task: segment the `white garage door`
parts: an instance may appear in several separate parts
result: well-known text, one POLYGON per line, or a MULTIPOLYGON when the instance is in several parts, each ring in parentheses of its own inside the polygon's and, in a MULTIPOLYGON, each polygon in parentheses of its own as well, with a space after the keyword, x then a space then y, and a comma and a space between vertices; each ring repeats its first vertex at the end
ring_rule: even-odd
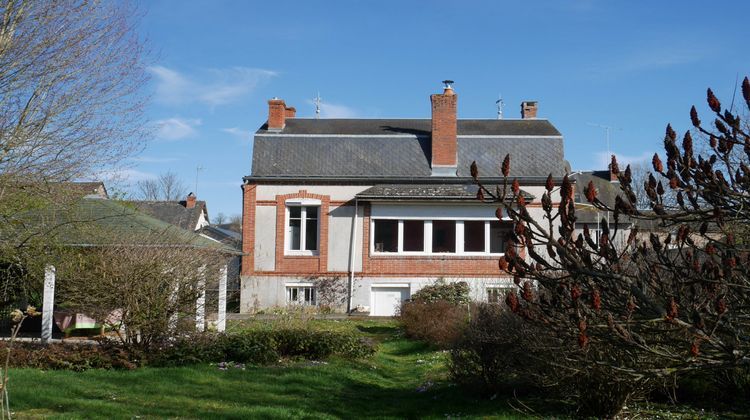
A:
POLYGON ((371 308, 371 315, 376 316, 392 316, 396 315, 402 302, 410 297, 409 287, 400 287, 380 286, 371 288, 372 303, 371 308))

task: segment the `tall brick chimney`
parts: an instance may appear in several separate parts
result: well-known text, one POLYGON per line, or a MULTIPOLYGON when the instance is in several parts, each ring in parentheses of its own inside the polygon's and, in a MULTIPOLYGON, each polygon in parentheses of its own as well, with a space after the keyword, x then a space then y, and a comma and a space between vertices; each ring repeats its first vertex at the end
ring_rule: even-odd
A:
POLYGON ((195 207, 197 198, 194 193, 190 192, 186 198, 186 203, 185 207, 188 209, 191 209, 195 207))
POLYGON ((521 103, 521 115, 523 119, 533 119, 537 118, 538 105, 537 101, 525 101, 521 103))
POLYGON ((268 130, 273 131, 280 131, 285 127, 286 118, 294 118, 296 115, 296 109, 293 107, 287 107, 283 99, 273 98, 268 101, 269 108, 268 117, 268 130))
POLYGON ((433 176, 456 176, 457 162, 457 96, 451 86, 454 81, 446 80, 443 94, 435 94, 431 95, 432 114, 431 125, 431 167, 433 176))

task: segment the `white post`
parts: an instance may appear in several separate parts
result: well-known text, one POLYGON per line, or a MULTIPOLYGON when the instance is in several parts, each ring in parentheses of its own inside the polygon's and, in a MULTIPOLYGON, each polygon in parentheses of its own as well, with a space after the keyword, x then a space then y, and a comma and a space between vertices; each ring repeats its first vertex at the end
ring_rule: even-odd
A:
POLYGON ((54 266, 48 264, 45 268, 42 316, 42 324, 41 339, 43 344, 48 343, 52 336, 53 320, 54 294, 56 272, 54 266))
POLYGON ((228 272, 227 265, 225 265, 220 269, 219 278, 219 290, 218 303, 217 326, 217 330, 221 332, 225 331, 226 327, 227 286, 227 280, 228 272))
POLYGON ((206 293, 205 286, 206 288, 205 273, 205 266, 199 269, 199 279, 197 284, 198 290, 198 296, 196 300, 196 330, 202 333, 205 329, 205 309, 206 293))
POLYGON ((179 309, 179 282, 177 282, 174 287, 171 294, 169 303, 172 308, 173 312, 170 316, 169 321, 169 331, 174 333, 177 329, 179 309))

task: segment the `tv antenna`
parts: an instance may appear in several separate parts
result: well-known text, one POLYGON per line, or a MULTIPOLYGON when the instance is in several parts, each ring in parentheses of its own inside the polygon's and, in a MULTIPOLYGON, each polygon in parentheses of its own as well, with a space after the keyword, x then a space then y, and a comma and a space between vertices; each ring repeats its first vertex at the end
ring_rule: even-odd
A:
POLYGON ((504 102, 502 98, 501 94, 499 94, 498 99, 495 103, 496 103, 497 109, 497 119, 499 120, 503 119, 503 114, 504 102))
POLYGON ((318 119, 320 118, 321 106, 321 98, 319 92, 318 93, 316 97, 315 97, 313 101, 315 105, 316 109, 315 110, 315 118, 318 119))
POLYGON ((605 134, 607 151, 607 155, 608 159, 611 155, 610 140, 610 132, 613 130, 621 131, 622 129, 615 127, 607 125, 589 122, 587 125, 604 129, 605 130, 605 134))
POLYGON ((199 173, 204 170, 204 167, 203 167, 199 165, 199 166, 196 167, 196 171, 195 186, 194 193, 197 197, 198 193, 198 189, 199 173))

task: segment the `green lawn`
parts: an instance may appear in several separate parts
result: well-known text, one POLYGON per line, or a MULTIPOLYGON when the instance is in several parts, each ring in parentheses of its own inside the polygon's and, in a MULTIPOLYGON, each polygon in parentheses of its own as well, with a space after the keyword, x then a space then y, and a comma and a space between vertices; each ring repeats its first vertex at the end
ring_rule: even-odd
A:
MULTIPOLYGON (((11 372, 10 395, 11 406, 17 418, 176 418, 445 418, 449 417, 520 418, 529 417, 511 407, 522 407, 521 402, 503 395, 492 400, 482 397, 478 392, 451 384, 447 379, 446 354, 432 350, 417 342, 404 339, 394 322, 324 322, 329 328, 356 328, 380 343, 378 353, 371 359, 364 361, 331 360, 324 364, 301 361, 288 362, 280 366, 222 370, 214 366, 203 365, 178 368, 144 368, 132 371, 109 371, 93 370, 80 373, 64 371, 44 371, 29 369, 16 369, 11 372)), ((538 417, 564 416, 570 408, 548 401, 521 399, 538 417)), ((640 416, 666 418, 702 418, 707 415, 693 412, 686 416, 659 410, 640 416)))
POLYGON ((290 362, 281 366, 220 370, 216 367, 203 365, 177 368, 145 368, 133 371, 109 371, 93 370, 80 373, 63 371, 44 371, 29 369, 13 369, 10 387, 11 407, 18 418, 39 417, 66 418, 153 418, 171 417, 192 418, 342 418, 363 417, 376 418, 486 416, 501 418, 519 418, 519 414, 502 401, 481 399, 476 393, 453 386, 446 379, 445 354, 428 349, 420 343, 403 338, 394 323, 365 321, 355 324, 347 322, 337 323, 336 328, 358 328, 380 343, 378 353, 370 360, 362 361, 330 360, 326 365, 302 361, 290 362))

